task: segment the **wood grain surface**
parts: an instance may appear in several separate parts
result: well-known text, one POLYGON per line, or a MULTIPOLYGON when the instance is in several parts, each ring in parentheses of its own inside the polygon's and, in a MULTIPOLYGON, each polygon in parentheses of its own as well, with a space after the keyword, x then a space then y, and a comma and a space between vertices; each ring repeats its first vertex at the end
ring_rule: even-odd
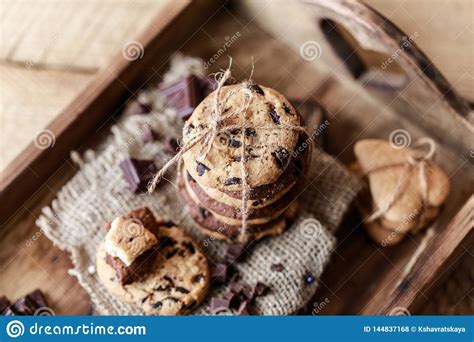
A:
MULTIPOLYGON (((359 98, 323 75, 318 73, 293 50, 258 27, 252 17, 241 17, 229 12, 226 8, 221 8, 206 24, 193 33, 191 38, 179 45, 179 50, 191 55, 198 55, 207 61, 225 42, 227 37, 239 32, 243 35, 226 53, 234 57, 233 75, 239 80, 251 74, 252 62, 248 51, 252 51, 255 67, 254 79, 279 90, 291 98, 303 98, 314 97, 322 102, 330 111, 329 150, 343 161, 351 161, 351 145, 357 138, 374 137, 386 138, 393 127, 407 126, 415 138, 427 133, 421 128, 413 126, 405 119, 389 111, 381 113, 377 103, 367 102, 364 97, 359 98)), ((56 249, 35 225, 35 220, 40 214, 42 206, 49 205, 59 188, 75 173, 75 166, 67 157, 51 178, 38 188, 17 214, 4 225, 0 233, 1 246, 0 251, 0 292, 14 299, 38 287, 44 290, 57 314, 89 314, 92 309, 87 296, 75 279, 67 273, 71 266, 67 254, 56 249)), ((377 313, 384 299, 393 291, 404 273, 406 264, 420 245, 423 234, 415 235, 399 247, 383 249, 371 244, 363 230, 352 222, 344 225, 338 234, 339 242, 332 261, 320 282, 320 287, 314 303, 327 303, 320 314, 363 313, 377 313)), ((453 188, 464 190, 451 194, 445 211, 452 213, 456 212, 470 195, 469 162, 448 148, 441 145, 439 162, 448 172, 453 182, 453 188)), ((216 70, 227 65, 228 61, 225 55, 211 65, 210 70, 216 70)), ((439 233, 448 223, 450 218, 445 216, 433 228, 439 233)), ((166 70, 165 64, 159 62, 154 69, 159 76, 166 70)), ((461 301, 466 298, 466 293, 458 293, 457 299, 461 301)), ((473 259, 471 254, 464 252, 461 256, 473 259)), ((451 272, 455 269, 454 263, 448 267, 451 272)), ((94 75, 88 71, 85 78, 94 75)), ((107 132, 108 125, 102 129, 107 132)))

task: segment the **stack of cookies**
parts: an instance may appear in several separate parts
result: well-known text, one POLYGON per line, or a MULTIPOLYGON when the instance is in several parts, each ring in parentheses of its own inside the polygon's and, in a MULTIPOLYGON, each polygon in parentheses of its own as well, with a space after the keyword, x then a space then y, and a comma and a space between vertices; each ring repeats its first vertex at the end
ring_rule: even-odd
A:
POLYGON ((352 165, 352 170, 364 178, 368 185, 366 193, 362 193, 357 204, 362 214, 365 218, 365 227, 373 240, 383 246, 397 245, 410 232, 415 232, 425 227, 435 219, 449 192, 449 179, 443 170, 419 150, 406 147, 394 146, 388 142, 377 139, 365 139, 357 142, 354 147, 354 152, 358 162, 352 165))
POLYGON ((188 207, 191 215, 204 232, 216 238, 243 243, 269 235, 275 235, 282 232, 296 213, 296 199, 300 193, 310 161, 311 145, 303 129, 301 116, 284 96, 273 89, 251 83, 224 86, 207 96, 196 108, 185 124, 183 135, 184 146, 192 143, 193 139, 215 128, 213 139, 202 139, 183 154, 180 162, 178 175, 180 192, 188 207), (215 122, 215 111, 219 111, 218 122, 215 122))

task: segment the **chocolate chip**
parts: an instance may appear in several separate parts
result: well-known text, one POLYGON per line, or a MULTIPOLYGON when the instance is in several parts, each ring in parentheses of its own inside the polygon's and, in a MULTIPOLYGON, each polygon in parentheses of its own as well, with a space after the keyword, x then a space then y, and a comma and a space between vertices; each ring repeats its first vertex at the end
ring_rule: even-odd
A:
POLYGON ((162 238, 160 244, 160 248, 163 249, 167 247, 174 247, 172 246, 176 245, 177 241, 171 238, 171 237, 166 236, 162 238))
POLYGON ((253 137, 257 136, 257 135, 256 131, 252 128, 246 128, 245 131, 245 135, 248 136, 253 136, 253 137))
POLYGON ((164 278, 162 279, 164 279, 169 282, 169 283, 174 284, 174 282, 172 278, 166 275, 162 277, 164 278))
POLYGON ((158 301, 156 302, 152 305, 153 310, 154 309, 160 309, 162 306, 162 302, 160 301, 158 301))
POLYGON ((263 96, 264 96, 264 92, 262 88, 259 85, 255 84, 249 84, 248 87, 248 89, 254 92, 263 96))
POLYGON ((278 125, 280 124, 280 117, 276 110, 275 106, 273 104, 269 103, 267 104, 268 108, 268 113, 270 116, 273 122, 278 125))
POLYGON ((135 193, 142 192, 146 192, 148 183, 152 180, 154 176, 158 171, 153 161, 151 160, 142 160, 130 158, 120 162, 119 166, 123 173, 123 175, 128 184, 131 191, 135 193))
POLYGON ((241 178, 237 177, 233 177, 226 179, 224 182, 224 186, 234 185, 237 184, 241 184, 242 181, 241 178))
POLYGON ((198 274, 196 275, 192 278, 192 282, 195 283, 200 282, 203 278, 204 280, 204 276, 202 274, 198 274))
POLYGON ((272 264, 270 268, 272 271, 277 272, 282 272, 284 270, 284 266, 280 263, 276 263, 278 264, 272 264))
POLYGON ((274 157, 276 163, 279 168, 284 168, 288 162, 289 160, 289 155, 288 151, 285 148, 281 147, 277 147, 279 148, 270 154, 274 157))
POLYGON ((177 287, 174 289, 178 292, 186 294, 190 293, 190 291, 185 288, 181 287, 177 287))
POLYGON ((199 176, 203 176, 205 172, 210 170, 211 169, 204 164, 200 162, 196 161, 196 172, 197 172, 199 176))
POLYGON ((191 243, 192 242, 186 241, 182 243, 185 248, 189 251, 191 255, 195 253, 195 249, 193 244, 191 243))
POLYGON ((164 300, 168 300, 176 303, 181 301, 179 300, 181 299, 179 299, 175 297, 170 296, 168 297, 163 298, 163 302, 164 300))
POLYGON ((241 160, 241 156, 233 156, 232 159, 234 162, 240 162, 241 160))
POLYGON ((287 114, 291 114, 292 115, 290 107, 285 103, 283 103, 283 106, 284 110, 287 114))
POLYGON ((263 200, 261 199, 256 199, 258 200, 253 201, 252 205, 255 206, 261 205, 263 202, 263 200))
POLYGON ((240 134, 241 130, 239 128, 235 128, 233 129, 229 132, 233 135, 235 135, 240 134))
POLYGON ((232 138, 230 138, 228 142, 228 145, 234 148, 239 148, 242 144, 239 140, 232 138))

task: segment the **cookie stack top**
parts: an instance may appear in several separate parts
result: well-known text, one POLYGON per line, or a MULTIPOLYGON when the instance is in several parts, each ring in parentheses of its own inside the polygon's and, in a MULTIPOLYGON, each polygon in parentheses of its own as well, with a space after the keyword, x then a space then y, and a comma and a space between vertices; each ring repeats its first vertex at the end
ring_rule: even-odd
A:
MULTIPOLYGON (((219 102, 221 117, 226 117, 219 123, 220 129, 207 154, 203 155, 203 151, 207 148, 205 140, 200 142, 183 155, 185 167, 194 179, 204 186, 217 189, 234 190, 242 190, 242 179, 241 158, 245 155, 246 177, 248 186, 253 189, 257 187, 275 182, 282 174, 290 163, 291 155, 295 149, 300 132, 290 127, 299 127, 301 120, 300 115, 284 96, 275 90, 267 87, 256 85, 250 85, 243 92, 241 84, 222 87, 219 97, 219 102), (252 95, 249 102, 249 91, 252 95)), ((217 92, 215 91, 199 104, 186 123, 183 131, 184 143, 188 142, 195 136, 210 128, 212 117, 212 112, 216 110, 216 102, 217 92)))
POLYGON ((180 191, 189 208, 194 219, 206 232, 225 239, 234 239, 238 235, 240 240, 248 241, 248 237, 262 237, 266 235, 281 233, 286 226, 286 219, 295 215, 294 200, 304 179, 303 175, 309 165, 309 144, 304 144, 307 137, 301 124, 301 116, 286 98, 276 90, 255 84, 244 83, 222 87, 219 91, 214 91, 198 105, 184 126, 183 137, 184 146, 191 146, 182 156, 179 180, 180 191), (242 235, 242 228, 246 224, 248 229, 242 235))

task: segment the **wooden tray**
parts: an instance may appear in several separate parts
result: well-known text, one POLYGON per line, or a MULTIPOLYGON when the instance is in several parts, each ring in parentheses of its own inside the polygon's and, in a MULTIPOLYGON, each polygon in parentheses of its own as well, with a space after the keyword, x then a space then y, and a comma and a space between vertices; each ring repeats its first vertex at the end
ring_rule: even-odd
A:
POLYGON ((166 70, 169 57, 176 51, 209 60, 220 50, 225 49, 208 68, 210 73, 228 64, 227 55, 234 57, 233 74, 237 80, 250 75, 252 59, 255 65, 254 80, 277 89, 290 98, 317 99, 329 110, 328 151, 346 164, 352 160, 352 146, 358 139, 372 137, 387 139, 395 129, 405 129, 413 140, 428 135, 438 142, 436 160, 451 178, 451 192, 444 208, 434 225, 434 235, 418 234, 391 248, 378 247, 370 242, 355 215, 350 215, 337 233, 339 241, 331 262, 321 280, 314 306, 319 314, 390 314, 402 307, 416 313, 438 281, 448 275, 456 261, 472 247, 472 210, 474 206, 472 164, 474 160, 472 115, 468 103, 453 91, 451 86, 416 46, 416 40, 404 47, 403 33, 373 10, 355 1, 257 1, 245 0, 232 3, 213 1, 176 1, 136 39, 144 46, 143 58, 129 62, 120 54, 48 128, 55 134, 56 142, 52 148, 41 150, 31 144, 5 172, 2 178, 0 216, 2 220, 0 259, 0 293, 16 298, 37 287, 44 290, 58 314, 87 314, 92 310, 87 296, 67 270, 71 266, 67 255, 53 246, 36 227, 34 223, 43 206, 50 204, 58 190, 76 171, 68 155, 71 149, 82 151, 97 144, 106 134, 128 98, 133 98, 138 90, 157 81, 166 70), (305 50, 309 45, 315 54, 305 50), (391 62, 386 61, 396 52, 391 62))

